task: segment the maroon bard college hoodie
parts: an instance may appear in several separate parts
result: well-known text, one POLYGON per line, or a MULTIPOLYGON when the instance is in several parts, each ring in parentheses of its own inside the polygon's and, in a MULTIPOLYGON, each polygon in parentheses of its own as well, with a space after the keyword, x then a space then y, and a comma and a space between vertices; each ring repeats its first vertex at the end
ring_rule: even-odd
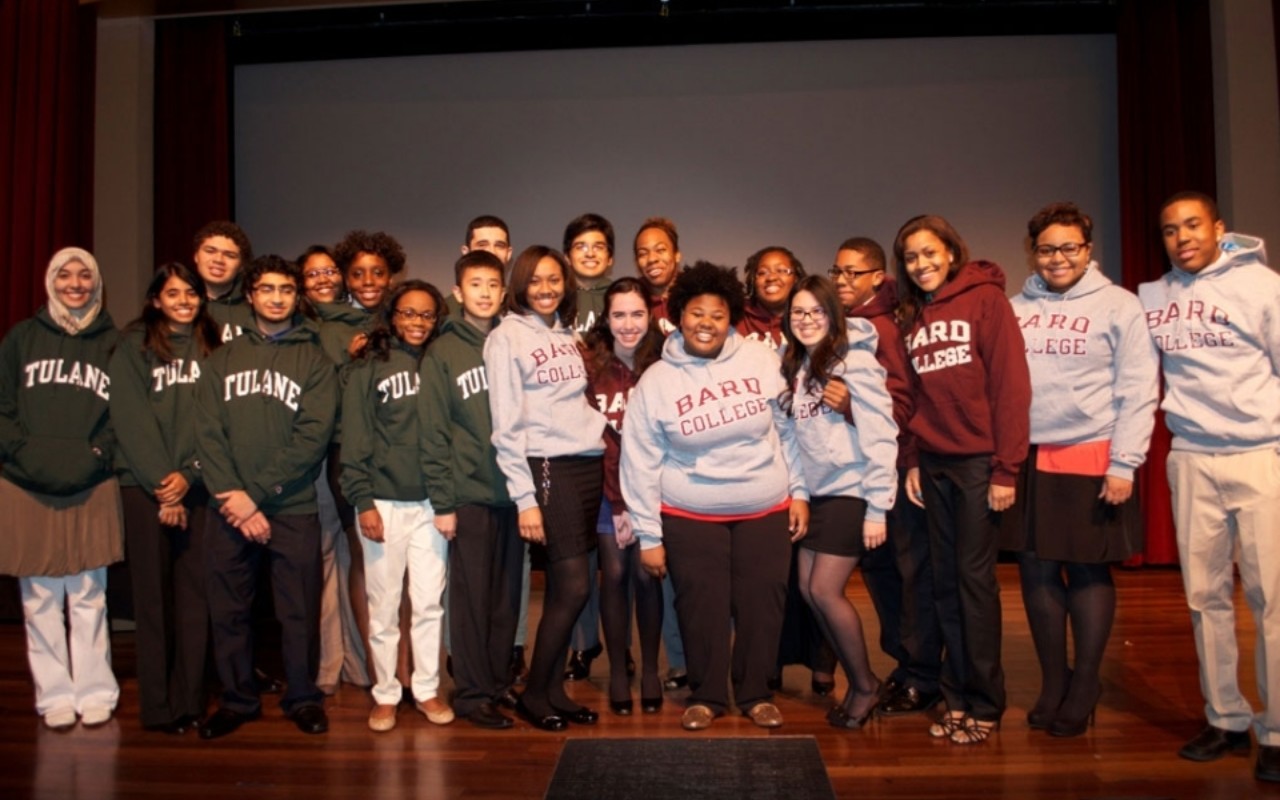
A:
POLYGON ((991 455, 993 485, 1012 486, 1029 448, 1029 413, 1031 389, 1023 337, 1005 292, 1005 278, 1000 268, 992 262, 974 261, 965 265, 923 305, 918 318, 904 338, 912 369, 912 384, 915 406, 909 428, 920 450, 941 455, 991 455))

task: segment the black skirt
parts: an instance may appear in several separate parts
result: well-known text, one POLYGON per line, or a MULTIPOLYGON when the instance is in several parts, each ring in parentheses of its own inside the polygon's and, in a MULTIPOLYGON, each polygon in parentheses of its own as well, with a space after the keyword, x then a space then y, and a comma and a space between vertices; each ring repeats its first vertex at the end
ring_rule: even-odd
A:
POLYGON ((834 496, 812 498, 810 502, 810 517, 807 535, 798 543, 802 547, 819 553, 860 558, 865 554, 863 538, 863 526, 867 505, 865 500, 853 497, 834 496))
POLYGON ((1105 563, 1122 561, 1143 550, 1143 528, 1136 488, 1129 500, 1118 506, 1106 503, 1098 497, 1102 489, 1104 477, 1042 472, 1035 468, 1037 449, 1033 446, 1019 478, 1014 506, 1002 514, 1000 549, 1034 553, 1040 560, 1080 563, 1105 563))
POLYGON ((529 464, 533 478, 537 503, 542 512, 547 562, 553 562, 585 554, 597 547, 597 523, 603 491, 603 470, 601 456, 564 456, 548 458, 529 458, 529 464))

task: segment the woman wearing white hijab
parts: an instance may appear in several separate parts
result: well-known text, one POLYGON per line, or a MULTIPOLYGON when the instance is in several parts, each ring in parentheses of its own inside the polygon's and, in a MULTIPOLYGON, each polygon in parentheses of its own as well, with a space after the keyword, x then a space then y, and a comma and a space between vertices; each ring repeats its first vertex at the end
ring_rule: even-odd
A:
POLYGON ((15 325, 0 344, 0 508, 5 509, 0 522, 0 573, 18 576, 22 595, 30 665, 36 689, 36 708, 49 728, 66 731, 80 719, 88 728, 108 722, 120 692, 111 668, 105 601, 106 567, 123 558, 122 517, 118 483, 113 471, 114 435, 108 417, 110 382, 106 368, 118 334, 109 316, 102 308, 102 279, 92 254, 78 248, 66 248, 55 253, 46 272, 47 304, 32 317, 15 325))

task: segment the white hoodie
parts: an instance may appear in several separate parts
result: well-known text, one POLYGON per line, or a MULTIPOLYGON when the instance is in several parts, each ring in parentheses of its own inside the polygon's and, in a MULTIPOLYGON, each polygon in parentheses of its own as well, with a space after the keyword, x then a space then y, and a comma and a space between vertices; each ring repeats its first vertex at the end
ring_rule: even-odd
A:
POLYGON ((662 360, 647 369, 634 389, 623 422, 620 471, 621 489, 643 550, 661 545, 661 506, 666 505, 702 515, 747 516, 772 508, 789 497, 807 501, 793 421, 780 410, 778 400, 784 388, 776 352, 731 330, 721 352, 713 359, 699 358, 685 352, 683 335, 677 330, 665 342, 662 360))
POLYGON ((807 359, 797 377, 792 407, 806 485, 813 497, 848 496, 863 499, 868 503, 866 518, 872 521, 884 521, 886 512, 893 507, 898 487, 898 475, 896 470, 898 429, 893 417, 893 403, 886 385, 886 372, 876 359, 877 336, 875 328, 867 319, 847 319, 849 349, 833 374, 846 384, 850 395, 852 423, 822 403, 822 386, 813 391, 806 387, 809 363, 807 359))
POLYGON ((1158 357, 1147 330, 1142 306, 1137 297, 1112 282, 1093 261, 1078 282, 1062 294, 1051 291, 1040 276, 1033 274, 1027 280, 1020 295, 1010 300, 1025 341, 1032 386, 1032 401, 1030 409, 1031 442, 1035 444, 1074 444, 1110 439, 1109 475, 1130 480, 1147 455, 1158 397, 1158 357))
POLYGON ((1226 234, 1221 241, 1219 259, 1195 274, 1174 267, 1157 281, 1140 285, 1138 294, 1146 311, 1148 329, 1160 353, 1167 391, 1161 406, 1173 438, 1172 449, 1203 452, 1239 452, 1276 446, 1280 441, 1280 276, 1267 267, 1263 240, 1240 234, 1226 234))
POLYGON ((535 487, 527 458, 603 454, 605 417, 588 403, 586 373, 574 330, 561 324, 559 317, 550 328, 535 314, 508 313, 485 339, 483 354, 488 383, 493 430, 491 440, 496 450, 497 464, 505 476, 510 496, 520 512, 536 506, 535 487))

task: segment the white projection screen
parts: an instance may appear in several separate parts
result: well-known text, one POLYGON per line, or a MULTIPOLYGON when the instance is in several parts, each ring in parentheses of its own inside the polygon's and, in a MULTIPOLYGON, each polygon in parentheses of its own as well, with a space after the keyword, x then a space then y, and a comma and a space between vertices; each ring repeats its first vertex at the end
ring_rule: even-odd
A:
POLYGON ((260 252, 294 256, 311 243, 335 243, 350 228, 385 230, 399 239, 409 255, 408 273, 448 288, 466 222, 484 212, 507 220, 516 250, 535 242, 560 247, 565 222, 588 210, 606 215, 618 233, 614 274, 632 274, 631 240, 643 218, 659 214, 677 221, 685 262, 703 259, 740 266, 749 254, 766 245, 787 245, 812 272, 825 270, 843 238, 869 234, 889 250, 897 228, 912 215, 935 212, 949 218, 966 239, 973 255, 1003 264, 1013 292, 1028 273, 1025 221, 1047 201, 1073 200, 1095 219, 1095 254, 1114 278, 1119 272, 1115 39, 1109 35, 867 40, 485 53, 237 66, 234 79, 235 214, 260 252))

